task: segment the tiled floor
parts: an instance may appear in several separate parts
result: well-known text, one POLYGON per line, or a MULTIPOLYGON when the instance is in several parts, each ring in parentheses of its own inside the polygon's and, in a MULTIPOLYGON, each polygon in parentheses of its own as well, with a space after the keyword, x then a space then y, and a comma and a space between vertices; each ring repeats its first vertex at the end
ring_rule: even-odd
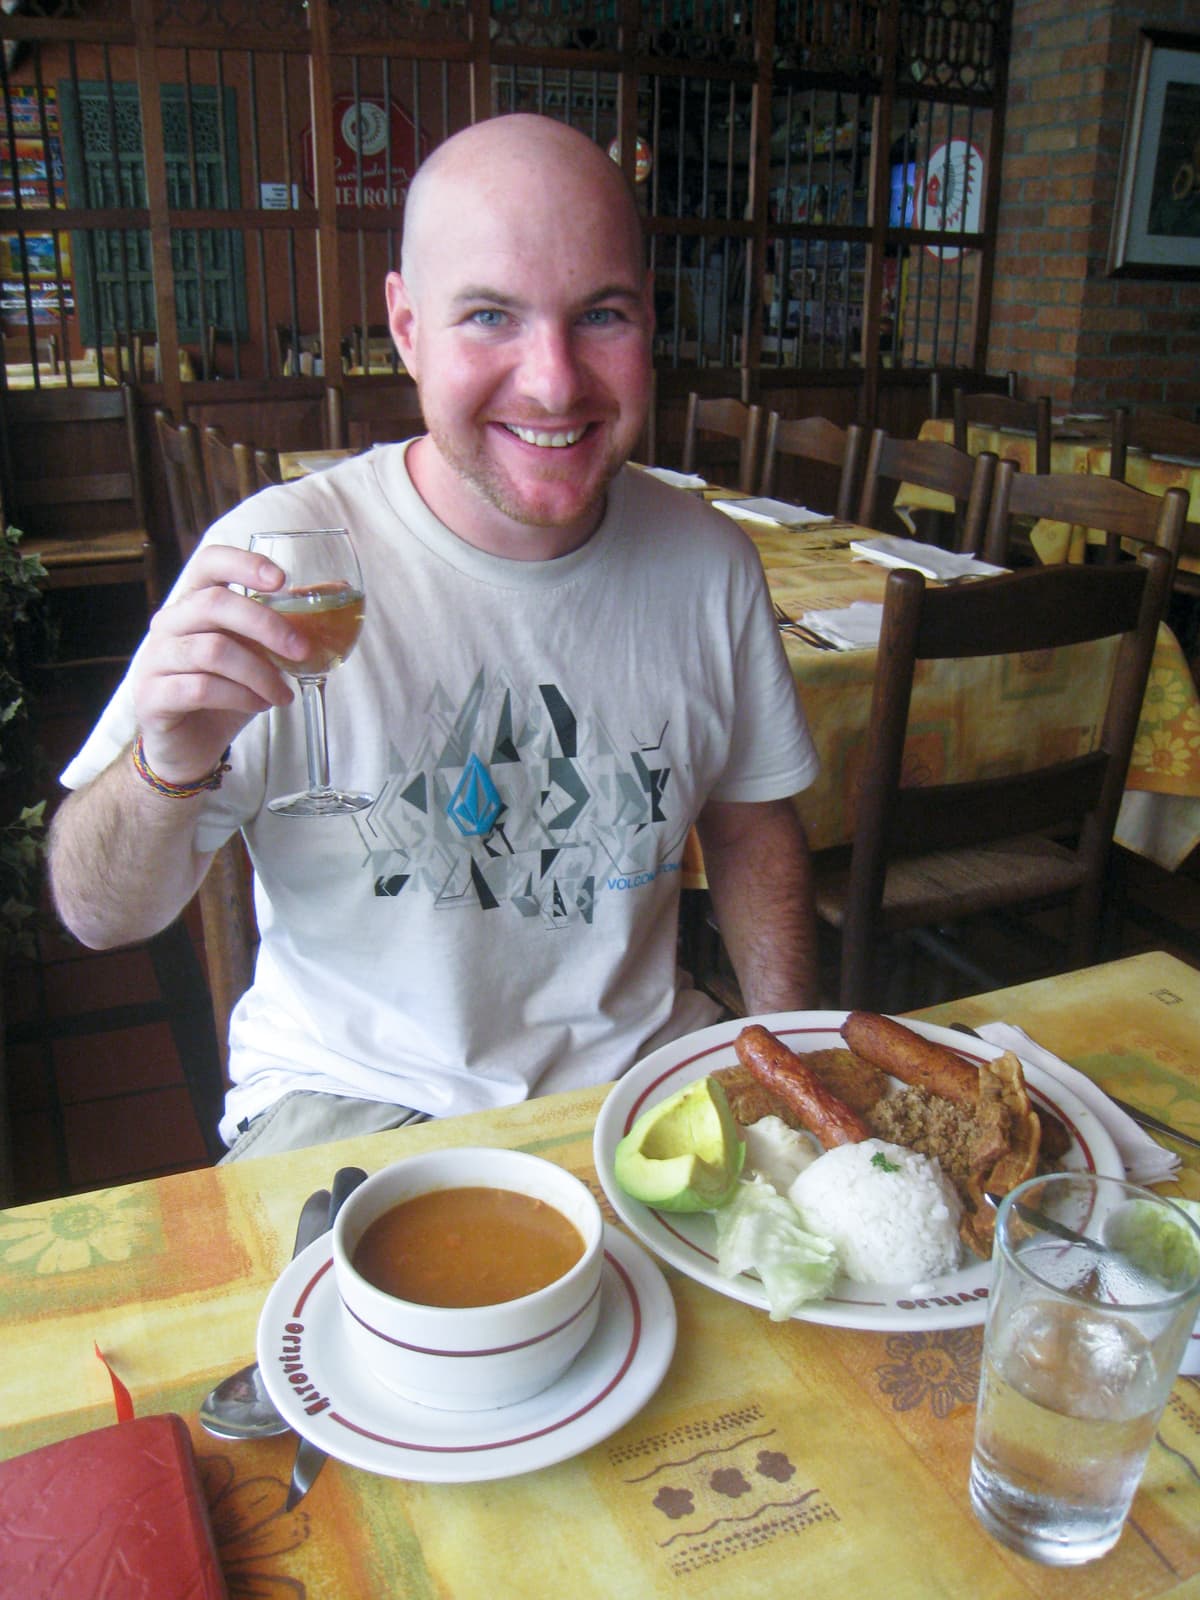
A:
MULTIPOLYGON (((17 1201, 24 1202, 209 1164, 223 1149, 215 1132, 222 1094, 198 919, 193 911, 148 944, 112 953, 90 953, 50 926, 42 936, 39 961, 9 964, 2 1003, 7 1027, 7 1071, 17 1201)), ((1200 968, 1200 865, 1191 863, 1172 876, 1125 856, 1130 900, 1120 935, 1123 952, 1165 947, 1200 968)), ((55 772, 87 726, 88 709, 43 703, 39 735, 55 772)), ((1028 976, 1032 947, 1024 928, 1016 935, 999 927, 972 948, 1011 983, 1028 976)), ((943 990, 928 989, 905 996, 911 1007, 952 997, 943 990)), ((986 986, 963 979, 954 991, 965 995, 986 986)), ((912 982, 925 985, 929 978, 917 973, 912 982)))

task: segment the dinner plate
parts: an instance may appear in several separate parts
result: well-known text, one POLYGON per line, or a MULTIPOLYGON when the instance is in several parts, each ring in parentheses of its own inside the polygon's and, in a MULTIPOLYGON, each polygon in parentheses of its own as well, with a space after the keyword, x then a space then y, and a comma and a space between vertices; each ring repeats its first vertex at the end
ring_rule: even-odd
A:
MULTIPOLYGON (((683 1273, 723 1294, 765 1310, 770 1308, 760 1280, 746 1273, 730 1279, 717 1272, 714 1223, 708 1213, 683 1214, 660 1211, 631 1198, 616 1183, 613 1162, 617 1144, 642 1112, 711 1071, 738 1064, 733 1042, 749 1023, 761 1023, 799 1054, 812 1050, 846 1048, 840 1033, 846 1011, 782 1013, 721 1023, 671 1042, 640 1061, 615 1085, 603 1104, 594 1133, 594 1163, 602 1185, 619 1218, 656 1254, 683 1273)), ((924 1283, 856 1284, 839 1277, 829 1298, 803 1305, 794 1315, 799 1319, 841 1327, 891 1332, 944 1329, 973 1325, 985 1320, 992 1264, 972 1257, 959 1270, 924 1283)), ((1066 1126, 1072 1138, 1063 1166, 1123 1178, 1124 1164, 1100 1119, 1075 1095, 1042 1070, 1029 1065, 1024 1072, 1033 1102, 1049 1108, 1066 1126)), ((973 1064, 1002 1055, 1002 1049, 948 1029, 905 1018, 904 1026, 953 1049, 973 1064)))
POLYGON ((375 1381, 349 1349, 333 1273, 330 1235, 325 1235, 296 1257, 276 1282, 266 1300, 258 1327, 257 1356, 267 1391, 288 1425, 333 1458, 378 1474, 415 1481, 464 1483, 514 1476, 565 1460, 603 1440, 637 1413, 660 1385, 675 1349, 675 1307, 660 1269, 636 1243, 606 1224, 600 1312, 595 1333, 564 1375, 541 1394, 512 1406, 477 1412, 443 1411, 406 1401, 375 1381))

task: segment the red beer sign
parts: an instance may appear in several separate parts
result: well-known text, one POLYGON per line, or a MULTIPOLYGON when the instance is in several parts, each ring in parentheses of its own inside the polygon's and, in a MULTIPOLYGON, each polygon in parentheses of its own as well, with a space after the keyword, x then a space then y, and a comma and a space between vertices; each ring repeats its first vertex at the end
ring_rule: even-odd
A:
MULTIPOLYGON (((426 156, 428 141, 422 137, 418 143, 416 127, 407 113, 393 102, 388 113, 383 98, 340 95, 334 99, 333 144, 337 204, 342 206, 401 207, 419 158, 426 156)), ((315 193, 312 128, 308 125, 303 132, 304 184, 309 195, 315 193)))

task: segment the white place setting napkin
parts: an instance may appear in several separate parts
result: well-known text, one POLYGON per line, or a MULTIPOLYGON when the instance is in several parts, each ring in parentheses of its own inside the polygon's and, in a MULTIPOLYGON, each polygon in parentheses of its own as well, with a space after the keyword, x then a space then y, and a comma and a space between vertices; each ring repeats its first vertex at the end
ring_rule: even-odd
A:
POLYGON ((857 601, 844 608, 805 612, 800 619, 801 624, 839 650, 851 650, 878 646, 882 622, 883 605, 876 602, 857 601))
MULTIPOLYGON (((1115 1105, 1095 1082, 1038 1044, 1024 1030, 1014 1025, 995 1022, 982 1025, 974 1031, 988 1042, 1014 1053, 1024 1062, 1030 1062, 1061 1082, 1079 1097, 1098 1118, 1112 1138, 1124 1164, 1128 1181, 1143 1186, 1164 1181, 1173 1176, 1181 1164, 1178 1156, 1158 1144, 1119 1107, 1115 1105)), ((1182 1376, 1200 1376, 1200 1320, 1198 1316, 1179 1370, 1182 1376)))
POLYGON ((800 527, 825 524, 834 520, 831 515, 819 513, 804 507, 766 497, 753 497, 739 500, 713 500, 712 505, 734 519, 793 527, 800 527))
POLYGON ((940 547, 891 535, 882 534, 868 539, 850 541, 850 550, 861 558, 892 568, 907 568, 918 571, 932 579, 944 581, 1002 574, 1006 569, 983 561, 973 556, 945 550, 940 547))
POLYGON ((673 486, 685 489, 703 489, 706 485, 706 480, 701 476, 681 472, 661 467, 646 467, 641 469, 651 476, 673 486))

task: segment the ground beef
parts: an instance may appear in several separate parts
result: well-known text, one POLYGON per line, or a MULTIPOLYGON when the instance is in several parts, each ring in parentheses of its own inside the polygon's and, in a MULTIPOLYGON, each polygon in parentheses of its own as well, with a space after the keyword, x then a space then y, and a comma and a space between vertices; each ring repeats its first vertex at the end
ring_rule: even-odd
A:
POLYGON ((878 1101, 864 1116, 876 1137, 912 1149, 938 1160, 945 1175, 960 1188, 969 1173, 971 1144, 975 1126, 974 1118, 965 1108, 917 1087, 904 1087, 878 1101))

